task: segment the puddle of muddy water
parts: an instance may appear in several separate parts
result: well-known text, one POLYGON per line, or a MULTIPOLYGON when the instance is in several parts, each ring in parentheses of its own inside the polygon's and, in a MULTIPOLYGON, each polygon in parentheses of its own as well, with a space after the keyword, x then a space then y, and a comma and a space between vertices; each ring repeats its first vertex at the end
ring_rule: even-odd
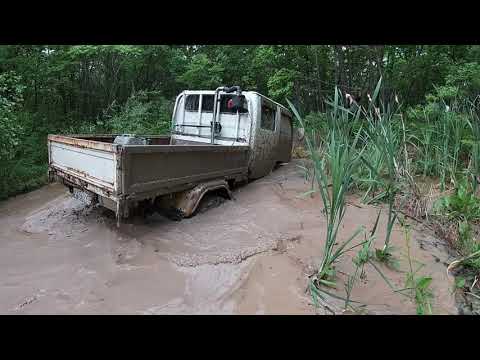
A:
MULTIPOLYGON (((315 310, 306 291, 307 276, 318 263, 323 247, 325 220, 321 213, 321 202, 318 196, 299 198, 309 188, 293 163, 282 167, 260 181, 256 181, 234 191, 235 200, 224 202, 181 222, 173 222, 157 214, 144 219, 136 219, 116 229, 114 217, 97 207, 87 207, 73 198, 60 186, 49 186, 0 204, 0 313, 200 314, 314 314, 315 310)), ((447 278, 444 264, 449 257, 441 246, 433 246, 436 240, 421 232, 413 232, 413 255, 426 264, 424 271, 432 276, 436 298, 434 306, 437 313, 455 313, 456 309, 450 293, 451 280, 447 278)), ((376 272, 368 271, 366 283, 354 289, 352 297, 366 304, 373 313, 414 313, 414 305, 393 294, 376 272)), ((360 208, 349 206, 339 239, 347 238, 359 225, 372 226, 378 210, 369 206, 360 208)), ((404 282, 405 274, 386 269, 385 273, 399 286, 404 282)), ((352 270, 351 253, 338 264, 339 271, 346 273, 352 270)), ((392 241, 395 246, 403 247, 402 233, 395 231, 392 241)), ((386 220, 382 216, 379 231, 380 240, 386 220)), ((339 293, 344 290, 340 284, 339 293)))

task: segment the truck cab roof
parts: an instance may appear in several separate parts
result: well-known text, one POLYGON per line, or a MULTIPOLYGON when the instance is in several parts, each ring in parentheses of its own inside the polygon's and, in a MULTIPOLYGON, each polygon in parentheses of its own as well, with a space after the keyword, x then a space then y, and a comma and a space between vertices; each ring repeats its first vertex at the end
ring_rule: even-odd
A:
MULTIPOLYGON (((291 116, 292 114, 290 110, 285 106, 266 96, 256 91, 248 91, 244 90, 241 94, 246 94, 257 95, 282 108, 283 111, 287 113, 291 116)), ((215 94, 215 90, 184 90, 183 92, 178 95, 178 96, 187 95, 201 95, 199 94, 213 95, 215 94)))

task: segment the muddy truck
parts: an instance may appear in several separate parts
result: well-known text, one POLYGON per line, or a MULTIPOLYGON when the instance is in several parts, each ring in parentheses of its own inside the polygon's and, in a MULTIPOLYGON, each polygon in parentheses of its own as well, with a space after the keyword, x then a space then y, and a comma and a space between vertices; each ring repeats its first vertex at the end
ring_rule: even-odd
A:
POLYGON ((101 135, 48 135, 49 182, 62 182, 74 195, 90 203, 96 203, 115 212, 118 224, 137 211, 164 210, 178 218, 192 216, 205 194, 213 192, 223 197, 231 199, 231 188, 237 184, 268 175, 278 164, 290 162, 292 150, 292 114, 287 108, 256 92, 241 90, 239 86, 218 88, 214 91, 183 91, 176 99, 172 117, 170 136, 127 135, 123 134, 101 135))

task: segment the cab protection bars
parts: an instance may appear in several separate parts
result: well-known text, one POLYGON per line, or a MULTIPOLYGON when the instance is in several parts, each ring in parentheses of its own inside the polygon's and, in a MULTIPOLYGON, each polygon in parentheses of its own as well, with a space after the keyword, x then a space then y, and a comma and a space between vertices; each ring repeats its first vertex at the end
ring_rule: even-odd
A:
POLYGON ((239 95, 241 94, 241 90, 240 86, 233 86, 229 87, 223 86, 222 87, 218 87, 215 91, 214 102, 213 113, 213 117, 211 127, 211 144, 214 144, 215 135, 216 127, 216 121, 218 108, 218 104, 220 100, 219 94, 221 90, 222 91, 226 93, 231 93, 235 92, 239 95))

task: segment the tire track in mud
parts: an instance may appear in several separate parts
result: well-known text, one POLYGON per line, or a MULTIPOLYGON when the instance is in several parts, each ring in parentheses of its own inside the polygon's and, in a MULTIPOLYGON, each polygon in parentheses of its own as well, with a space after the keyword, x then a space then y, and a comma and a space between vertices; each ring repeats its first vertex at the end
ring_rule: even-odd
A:
POLYGON ((260 235, 256 237, 259 241, 259 245, 241 250, 238 253, 238 250, 227 251, 219 254, 194 254, 172 255, 167 255, 168 260, 180 267, 195 267, 203 265, 208 265, 231 264, 236 265, 254 256, 271 251, 286 251, 287 243, 299 241, 300 236, 281 236, 264 241, 262 236, 260 235))

